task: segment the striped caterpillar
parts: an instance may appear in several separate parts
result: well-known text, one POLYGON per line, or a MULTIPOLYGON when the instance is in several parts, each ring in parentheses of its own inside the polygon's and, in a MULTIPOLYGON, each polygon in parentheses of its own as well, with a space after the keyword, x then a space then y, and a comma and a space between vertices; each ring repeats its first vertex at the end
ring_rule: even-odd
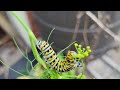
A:
MULTIPOLYGON (((42 52, 43 59, 45 60, 47 64, 49 64, 51 68, 53 68, 59 72, 66 72, 71 70, 74 69, 75 65, 74 59, 72 58, 72 54, 76 53, 73 51, 68 51, 67 55, 63 61, 58 58, 57 55, 53 49, 48 43, 49 42, 43 41, 38 41, 36 45, 38 49, 42 52)), ((79 63, 78 67, 80 65, 79 63)))

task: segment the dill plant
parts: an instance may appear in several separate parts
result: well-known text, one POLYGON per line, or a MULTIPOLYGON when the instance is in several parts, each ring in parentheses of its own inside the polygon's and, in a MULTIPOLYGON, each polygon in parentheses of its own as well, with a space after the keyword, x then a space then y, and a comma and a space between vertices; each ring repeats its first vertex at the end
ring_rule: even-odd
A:
MULTIPOLYGON (((23 21, 15 12, 16 11, 11 11, 12 15, 18 20, 25 29, 27 33, 29 38, 32 51, 34 56, 38 63, 34 66, 32 66, 32 62, 35 60, 31 61, 30 61, 26 55, 21 51, 16 42, 14 38, 13 39, 15 44, 25 59, 27 59, 30 64, 32 68, 30 72, 27 69, 27 72, 29 72, 29 75, 24 75, 19 72, 16 71, 8 66, 8 68, 9 68, 17 73, 21 75, 22 76, 17 77, 17 79, 26 79, 24 78, 29 79, 85 79, 84 70, 85 66, 84 68, 84 64, 83 59, 88 56, 91 51, 89 46, 86 47, 86 50, 85 48, 81 48, 81 45, 78 45, 76 42, 74 45, 76 49, 78 54, 73 57, 80 57, 82 58, 81 61, 83 67, 82 72, 83 73, 80 73, 77 77, 75 74, 75 69, 68 72, 66 72, 58 73, 56 70, 48 68, 47 64, 44 61, 40 56, 36 49, 35 44, 37 41, 37 39, 33 33, 30 29, 23 21)), ((61 50, 57 55, 62 61, 64 59, 62 53, 65 50, 61 50)), ((3 62, 5 66, 5 64, 3 61, 2 64, 3 62)))

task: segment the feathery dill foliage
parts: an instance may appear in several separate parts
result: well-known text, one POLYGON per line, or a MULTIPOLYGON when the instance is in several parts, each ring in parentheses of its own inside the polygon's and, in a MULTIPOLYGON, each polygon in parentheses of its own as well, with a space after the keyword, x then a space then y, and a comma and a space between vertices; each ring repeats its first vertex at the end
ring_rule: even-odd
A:
MULTIPOLYGON (((15 12, 16 11, 11 11, 12 15, 20 22, 25 29, 28 35, 30 42, 32 51, 35 58, 38 62, 35 66, 32 66, 32 61, 29 60, 26 55, 22 53, 23 56, 27 59, 30 64, 32 68, 32 69, 29 73, 29 75, 22 75, 16 78, 21 79, 25 79, 23 78, 30 79, 34 78, 39 79, 85 79, 84 70, 84 66, 83 59, 88 56, 91 51, 90 47, 88 45, 85 50, 85 48, 81 48, 81 45, 78 45, 76 42, 74 45, 77 51, 77 54, 73 57, 76 58, 78 57, 82 59, 81 60, 80 63, 81 61, 83 68, 82 74, 81 72, 77 77, 75 74, 75 69, 68 72, 66 72, 58 73, 56 70, 48 68, 48 67, 42 58, 40 57, 38 52, 37 51, 35 44, 37 41, 37 39, 33 33, 30 29, 23 21, 15 12)), ((59 53, 58 57, 62 60, 63 60, 63 56, 62 53, 59 53)), ((15 41, 14 39, 14 41, 15 43, 18 49, 20 50, 16 42, 15 41)))

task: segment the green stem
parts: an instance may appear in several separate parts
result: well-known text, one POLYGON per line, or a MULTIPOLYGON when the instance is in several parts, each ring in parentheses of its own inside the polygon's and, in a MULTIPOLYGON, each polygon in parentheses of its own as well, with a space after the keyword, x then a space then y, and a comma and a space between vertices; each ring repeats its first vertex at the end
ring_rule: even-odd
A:
POLYGON ((84 75, 85 67, 83 60, 82 59, 82 64, 83 70, 82 68, 82 73, 80 75, 82 76, 78 77, 80 76, 78 74, 77 78, 83 78, 81 77, 84 75))
MULTIPOLYGON (((31 30, 23 21, 15 12, 16 11, 11 11, 12 15, 16 17, 16 19, 20 22, 27 32, 31 31, 31 30)), ((31 35, 34 41, 37 42, 37 40, 32 31, 31 34, 31 35)))
POLYGON ((58 56, 64 51, 76 42, 75 40, 74 42, 73 42, 65 48, 58 53, 57 56, 58 56))
POLYGON ((34 55, 37 61, 42 64, 45 69, 47 68, 43 60, 42 61, 42 57, 41 59, 36 49, 35 45, 33 41, 33 38, 31 36, 31 31, 28 31, 28 35, 30 40, 31 47, 34 55))
POLYGON ((54 29, 55 31, 55 28, 53 28, 50 33, 48 37, 47 42, 48 42, 51 35, 54 29))
POLYGON ((13 69, 1 60, 0 61, 1 63, 2 61, 2 65, 3 64, 10 69, 15 72, 23 76, 27 76, 13 69))
POLYGON ((19 51, 22 55, 30 64, 33 70, 33 67, 31 61, 27 58, 29 57, 26 57, 19 47, 14 37, 13 36, 13 41, 19 51))
POLYGON ((82 74, 84 74, 85 68, 85 66, 83 60, 82 61, 83 70, 82 68, 82 74))

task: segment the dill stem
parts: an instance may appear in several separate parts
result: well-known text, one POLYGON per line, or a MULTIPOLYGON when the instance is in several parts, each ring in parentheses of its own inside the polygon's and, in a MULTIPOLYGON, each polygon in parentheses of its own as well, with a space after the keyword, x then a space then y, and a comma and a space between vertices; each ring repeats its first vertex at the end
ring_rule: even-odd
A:
POLYGON ((34 41, 37 42, 37 40, 35 36, 31 30, 24 22, 15 12, 16 11, 11 11, 12 15, 16 17, 16 19, 20 22, 27 32, 31 31, 31 35, 34 41))

